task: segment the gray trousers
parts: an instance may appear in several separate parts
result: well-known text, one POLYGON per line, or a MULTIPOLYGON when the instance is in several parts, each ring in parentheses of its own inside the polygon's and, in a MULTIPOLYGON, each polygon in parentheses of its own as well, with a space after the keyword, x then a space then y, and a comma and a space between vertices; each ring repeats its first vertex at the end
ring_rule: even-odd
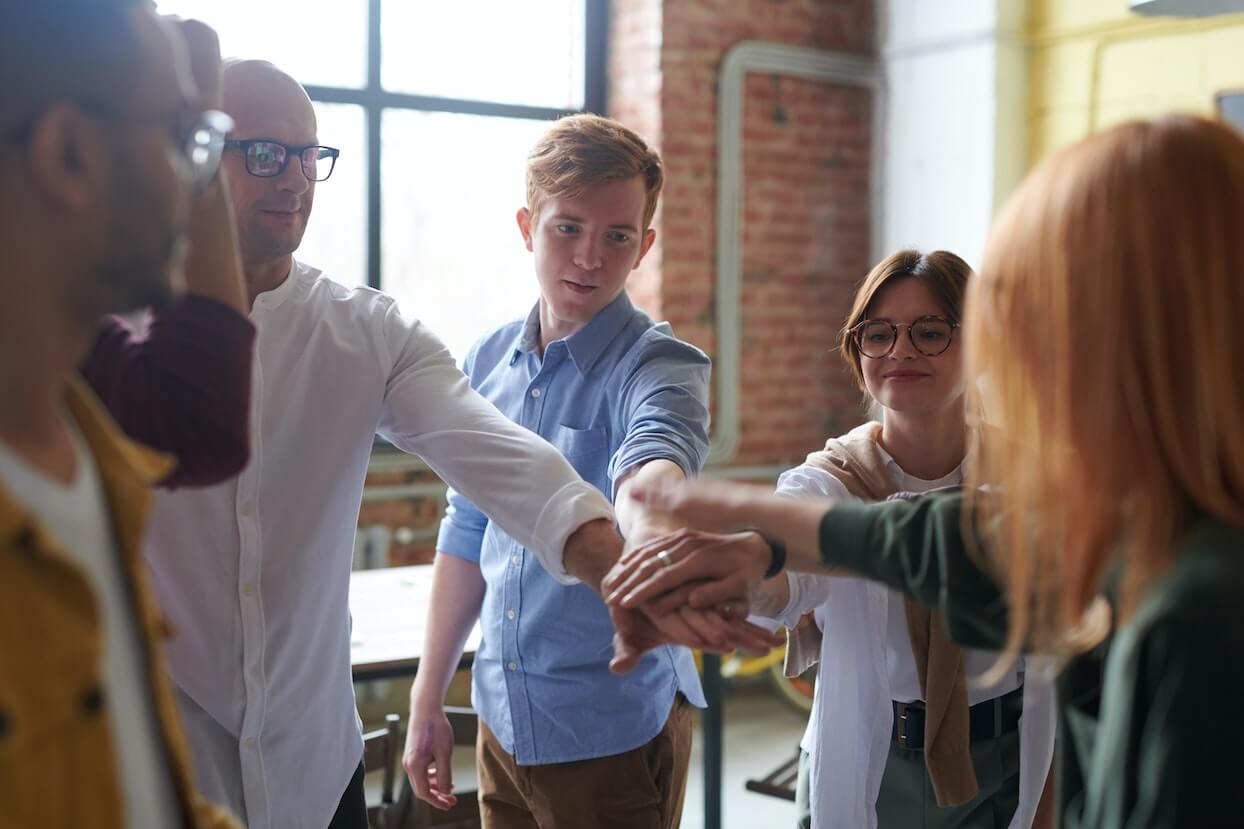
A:
MULTIPOLYGON (((968 803, 939 809, 935 798, 922 751, 903 748, 892 740, 876 806, 879 829, 1006 829, 1018 805, 1020 756, 1018 731, 992 739, 976 741, 970 748, 979 787, 978 795, 968 803)), ((811 829, 809 764, 807 752, 801 752, 796 789, 797 828, 811 829)))

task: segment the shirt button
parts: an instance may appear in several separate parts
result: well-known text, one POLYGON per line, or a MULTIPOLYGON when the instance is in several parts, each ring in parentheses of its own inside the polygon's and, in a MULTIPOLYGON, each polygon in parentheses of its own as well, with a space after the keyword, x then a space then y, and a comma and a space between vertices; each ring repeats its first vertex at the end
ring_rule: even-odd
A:
POLYGON ((244 516, 248 517, 254 514, 254 503, 250 501, 245 501, 240 508, 240 513, 244 516))
POLYGON ((512 565, 518 566, 521 562, 521 558, 518 554, 514 554, 511 559, 512 565))
POLYGON ((539 398, 542 392, 540 388, 533 388, 531 391, 531 396, 534 398, 539 398))
POLYGON ((516 671, 518 667, 517 662, 513 661, 507 662, 507 668, 511 671, 516 671))
POLYGON ((255 590, 253 584, 248 582, 243 586, 242 591, 243 595, 249 598, 255 596, 255 590))
POLYGON ((243 741, 243 745, 248 749, 255 749, 256 741, 254 737, 246 737, 243 741))
POLYGON ((515 620, 516 614, 514 610, 511 609, 506 611, 506 617, 510 620, 515 620))
POLYGON ((89 715, 95 715, 102 711, 104 704, 104 693, 101 687, 96 686, 86 691, 81 698, 81 704, 84 712, 89 715))
POLYGON ((22 549, 24 552, 31 553, 35 551, 35 535, 33 529, 29 526, 23 526, 19 531, 15 539, 16 546, 22 549))

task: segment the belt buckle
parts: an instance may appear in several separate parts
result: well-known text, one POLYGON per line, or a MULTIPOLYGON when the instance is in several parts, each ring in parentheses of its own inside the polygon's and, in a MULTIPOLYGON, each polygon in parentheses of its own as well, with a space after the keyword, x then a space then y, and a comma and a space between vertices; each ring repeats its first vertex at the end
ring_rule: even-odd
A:
POLYGON ((897 723, 896 727, 897 739, 900 746, 904 748, 909 748, 907 727, 908 721, 908 704, 904 703, 897 703, 897 723))

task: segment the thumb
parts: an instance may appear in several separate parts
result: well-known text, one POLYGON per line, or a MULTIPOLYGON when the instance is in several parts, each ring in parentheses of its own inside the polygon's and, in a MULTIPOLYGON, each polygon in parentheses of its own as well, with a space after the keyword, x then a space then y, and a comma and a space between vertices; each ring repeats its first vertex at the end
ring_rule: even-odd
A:
POLYGON ((451 794, 453 790, 452 771, 452 740, 437 746, 435 753, 436 777, 436 789, 443 794, 451 794))

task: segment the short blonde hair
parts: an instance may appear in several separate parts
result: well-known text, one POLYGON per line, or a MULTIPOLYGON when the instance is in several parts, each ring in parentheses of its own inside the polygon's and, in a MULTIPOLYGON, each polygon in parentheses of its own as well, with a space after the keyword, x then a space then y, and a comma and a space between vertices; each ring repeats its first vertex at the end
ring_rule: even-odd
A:
POLYGON ((998 429, 981 429, 969 471, 970 517, 987 530, 985 548, 1008 592, 1011 624, 1006 651, 1016 653, 1023 644, 1061 653, 1115 561, 1123 565, 1122 612, 1125 619, 1150 583, 1173 565, 1179 537, 1199 512, 1244 527, 1244 205, 1244 137, 1220 123, 1187 115, 1127 123, 1090 137, 1042 162, 999 215, 969 297, 965 329, 966 364, 986 419, 998 429))
POLYGON ((542 202, 548 198, 575 198, 590 188, 606 182, 642 177, 646 195, 642 230, 647 230, 655 212, 664 177, 661 158, 638 134, 614 120, 591 114, 579 114, 560 118, 544 134, 528 154, 526 182, 527 206, 535 221, 542 202))
POLYGON ((908 249, 892 253, 874 267, 864 279, 856 293, 852 309, 839 334, 839 351, 861 389, 865 388, 860 351, 851 330, 867 318, 871 307, 878 293, 893 282, 903 279, 915 279, 928 288, 938 299, 951 322, 961 323, 966 288, 972 273, 970 266, 960 257, 947 251, 939 250, 925 254, 918 250, 908 249))

